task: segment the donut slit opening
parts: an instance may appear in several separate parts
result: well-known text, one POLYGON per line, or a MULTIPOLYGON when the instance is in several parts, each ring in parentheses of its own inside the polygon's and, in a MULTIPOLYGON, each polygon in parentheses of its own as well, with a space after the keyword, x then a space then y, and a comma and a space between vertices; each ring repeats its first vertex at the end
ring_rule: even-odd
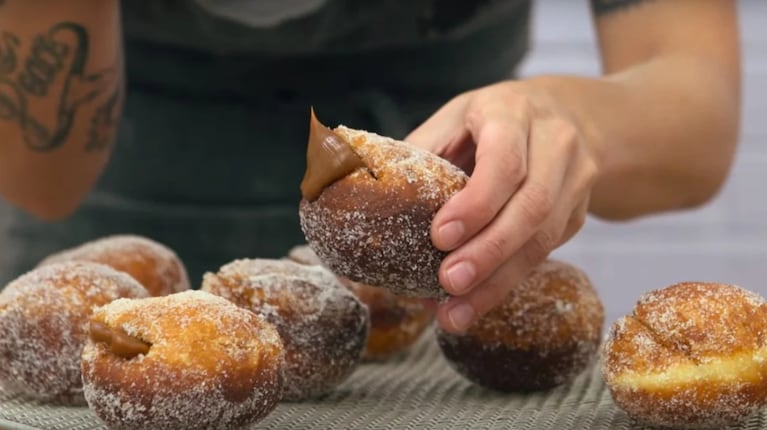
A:
POLYGON ((649 334, 659 345, 668 350, 680 353, 686 358, 697 365, 701 364, 700 358, 691 353, 690 345, 680 339, 670 340, 664 337, 648 323, 634 314, 630 318, 634 319, 638 324, 645 328, 649 334), (677 343, 683 343, 685 347, 679 348, 677 343))

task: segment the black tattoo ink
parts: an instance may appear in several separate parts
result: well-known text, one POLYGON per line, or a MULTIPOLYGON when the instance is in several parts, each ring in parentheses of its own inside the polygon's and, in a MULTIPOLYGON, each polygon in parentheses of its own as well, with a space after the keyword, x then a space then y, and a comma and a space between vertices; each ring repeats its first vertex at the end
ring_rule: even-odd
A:
POLYGON ((97 108, 92 119, 85 148, 86 152, 95 152, 108 149, 113 139, 112 135, 119 125, 120 113, 120 102, 123 94, 122 87, 118 85, 111 95, 101 106, 97 108))
MULTIPOLYGON (((8 76, 16 70, 18 65, 16 51, 20 44, 18 38, 6 33, 0 34, 0 39, 3 43, 0 50, 0 120, 8 120, 16 122, 21 126, 25 145, 32 150, 42 152, 55 150, 65 143, 71 131, 76 113, 81 106, 106 93, 109 85, 118 85, 113 80, 114 70, 110 68, 93 74, 86 74, 85 67, 89 52, 89 37, 84 27, 75 23, 65 22, 52 26, 47 33, 36 36, 32 42, 30 53, 15 80, 8 76), (28 106, 33 98, 48 96, 51 85, 59 79, 63 79, 63 86, 58 102, 57 110, 53 124, 45 125, 29 114, 28 106), (65 35, 74 36, 74 43, 62 41, 65 35)), ((104 145, 86 143, 88 150, 94 150, 104 145)), ((108 122, 100 119, 102 126, 108 122)))
POLYGON ((0 35, 0 75, 6 75, 12 73, 16 70, 17 62, 17 50, 20 44, 19 39, 13 34, 6 32, 2 32, 0 35))
POLYGON ((598 15, 602 15, 622 9, 641 3, 652 0, 590 0, 591 7, 594 14, 598 15))
POLYGON ((50 35, 38 35, 35 39, 32 46, 32 50, 26 62, 25 67, 19 76, 19 83, 25 91, 32 95, 39 96, 46 96, 48 88, 53 82, 58 72, 62 69, 65 57, 68 53, 68 48, 66 44, 57 41, 50 35))

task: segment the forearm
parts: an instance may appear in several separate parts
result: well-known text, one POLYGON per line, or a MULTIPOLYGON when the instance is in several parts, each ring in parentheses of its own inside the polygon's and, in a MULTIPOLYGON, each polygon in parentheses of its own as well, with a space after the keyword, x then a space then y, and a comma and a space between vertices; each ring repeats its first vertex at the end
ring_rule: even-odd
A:
POLYGON ((590 212, 599 217, 616 220, 631 218, 651 213, 688 208, 705 203, 716 193, 725 179, 731 163, 738 136, 740 111, 739 80, 734 71, 719 67, 715 61, 695 56, 665 55, 599 79, 557 76, 546 76, 532 79, 531 83, 541 88, 563 105, 583 128, 582 132, 594 151, 600 174, 591 196, 590 212))
POLYGON ((95 182, 106 164, 118 125, 122 101, 122 56, 118 0, 30 1, 8 0, 0 8, 0 100, 0 195, 12 203, 45 219, 59 218, 73 211, 95 182))

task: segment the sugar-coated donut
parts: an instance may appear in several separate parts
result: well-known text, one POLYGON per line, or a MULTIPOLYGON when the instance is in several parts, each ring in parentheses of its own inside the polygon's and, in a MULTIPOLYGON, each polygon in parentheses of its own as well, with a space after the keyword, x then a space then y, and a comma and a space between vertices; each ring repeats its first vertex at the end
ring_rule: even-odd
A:
POLYGON ((42 260, 39 265, 43 265, 66 261, 90 261, 104 264, 133 276, 140 283, 154 296, 166 295, 190 289, 190 284, 185 266, 176 253, 168 247, 154 240, 141 236, 124 234, 102 237, 56 253, 42 260))
POLYGON ((52 264, 35 269, 22 275, 11 282, 0 292, 0 382, 6 390, 29 398, 52 403, 80 405, 85 404, 82 387, 80 368, 80 358, 82 349, 87 337, 87 322, 94 308, 124 297, 149 297, 149 292, 129 275, 101 264, 86 262, 66 262, 52 264))
POLYGON ((258 315, 238 307, 223 298, 201 291, 190 290, 161 297, 117 300, 96 310, 91 319, 90 336, 83 350, 81 365, 86 399, 91 410, 112 429, 194 430, 211 429, 229 430, 249 426, 269 414, 279 402, 282 388, 282 367, 284 363, 284 351, 280 337, 275 328, 258 315))
POLYGON ((602 373, 615 403, 634 419, 645 424, 677 428, 721 428, 741 422, 767 404, 767 302, 755 293, 733 285, 705 282, 684 282, 642 294, 631 315, 622 317, 612 325, 603 348, 602 373))
POLYGON ((604 322, 604 310, 602 302, 586 274, 572 265, 561 261, 549 259, 538 266, 521 282, 514 287, 505 301, 479 319, 462 335, 451 334, 437 328, 437 339, 444 356, 455 370, 469 380, 482 386, 505 392, 522 392, 546 389, 569 382, 584 370, 595 358, 601 342, 604 322))
POLYGON ((286 260, 256 259, 239 259, 222 266, 217 273, 205 273, 201 290, 221 296, 244 308, 263 316, 276 327, 284 343, 286 354, 284 401, 297 401, 324 395, 348 378, 360 363, 369 329, 369 314, 367 308, 326 269, 320 266, 309 266, 286 260))
POLYGON ((438 272, 441 263, 446 254, 433 246, 430 237, 430 229, 433 217, 448 199, 465 186, 468 176, 461 170, 441 157, 416 146, 372 133, 340 126, 330 131, 315 120, 312 124, 307 161, 307 175, 303 183, 323 184, 321 191, 317 196, 304 191, 299 210, 301 226, 307 242, 329 269, 338 275, 363 284, 388 288, 399 295, 427 297, 445 297, 446 293, 439 283, 438 272), (343 148, 348 146, 359 157, 361 166, 337 180, 334 176, 325 176, 323 181, 311 179, 333 168, 313 168, 313 145, 317 147, 318 134, 323 136, 323 147, 343 148), (327 145, 329 138, 334 145, 327 145))
MULTIPOLYGON (((339 276, 340 281, 355 294, 360 301, 369 307, 370 319, 370 330, 363 356, 364 360, 373 361, 385 360, 407 351, 420 337, 433 320, 434 312, 432 308, 425 305, 421 299, 414 297, 396 296, 390 289, 375 287, 351 281, 339 276)), ((320 265, 324 264, 308 245, 300 245, 292 248, 288 254, 288 258, 301 264, 320 265)))

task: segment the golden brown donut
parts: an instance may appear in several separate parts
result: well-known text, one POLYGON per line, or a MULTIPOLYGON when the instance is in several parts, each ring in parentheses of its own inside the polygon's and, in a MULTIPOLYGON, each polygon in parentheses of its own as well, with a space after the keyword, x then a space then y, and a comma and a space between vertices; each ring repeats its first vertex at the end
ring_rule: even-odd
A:
POLYGON ((302 265, 288 260, 250 259, 240 259, 225 265, 216 273, 205 273, 201 290, 221 296, 244 308, 259 314, 276 327, 284 343, 286 354, 284 401, 296 401, 316 397, 326 394, 348 378, 360 363, 369 329, 369 316, 367 308, 350 292, 342 286, 333 274, 323 267, 302 265))
POLYGON ((84 404, 80 368, 80 355, 87 336, 86 332, 88 319, 93 309, 122 297, 148 297, 149 293, 136 281, 125 273, 116 271, 107 266, 88 262, 67 262, 53 264, 38 268, 24 274, 8 284, 0 293, 0 383, 8 391, 46 402, 65 404, 84 404))
POLYGON ((81 362, 85 396, 92 411, 112 429, 194 430, 199 429, 235 429, 251 425, 269 414, 280 401, 283 378, 284 350, 279 335, 274 327, 256 314, 240 308, 225 299, 205 292, 192 290, 161 297, 117 300, 95 311, 90 322, 90 336, 83 350, 81 362))
POLYGON ((307 174, 303 183, 324 184, 318 197, 305 191, 299 210, 301 226, 308 243, 328 268, 338 275, 366 285, 389 288, 398 295, 429 297, 445 297, 446 293, 439 283, 438 272, 441 263, 446 254, 433 246, 430 237, 431 222, 438 209, 453 195, 465 186, 468 177, 463 171, 439 156, 410 144, 368 132, 340 126, 331 131, 314 119, 307 154, 307 174), (312 155, 319 152, 312 147, 318 145, 317 140, 326 143, 329 139, 334 140, 333 148, 351 148, 364 165, 339 179, 329 175, 316 180, 317 172, 329 171, 315 166, 312 155))
MULTIPOLYGON (((408 350, 419 338, 433 319, 434 311, 431 307, 426 306, 421 299, 413 297, 397 296, 388 289, 375 287, 351 281, 339 276, 340 281, 355 294, 360 301, 368 307, 370 315, 370 330, 367 340, 363 359, 371 361, 385 360, 408 350)), ((299 245, 291 249, 288 254, 288 258, 301 264, 322 265, 321 261, 308 245, 299 245)))
POLYGON ((602 372, 615 403, 634 419, 650 425, 680 428, 721 428, 741 422, 767 404, 767 302, 757 294, 733 285, 714 283, 683 282, 643 294, 639 299, 631 315, 622 317, 612 325, 603 348, 602 372))
POLYGON ((143 285, 154 296, 166 295, 190 289, 190 284, 185 266, 176 253, 166 246, 148 238, 134 235, 114 235, 93 240, 72 248, 61 251, 46 258, 39 265, 68 261, 90 261, 105 264, 117 270, 125 272, 132 276, 143 285))
POLYGON ((451 334, 437 328, 437 339, 444 356, 456 371, 474 383, 503 392, 522 392, 546 389, 569 382, 584 370, 597 354, 601 340, 604 321, 604 310, 602 302, 585 273, 568 263, 551 259, 540 264, 521 282, 513 288, 504 302, 479 319, 462 335, 451 334))

